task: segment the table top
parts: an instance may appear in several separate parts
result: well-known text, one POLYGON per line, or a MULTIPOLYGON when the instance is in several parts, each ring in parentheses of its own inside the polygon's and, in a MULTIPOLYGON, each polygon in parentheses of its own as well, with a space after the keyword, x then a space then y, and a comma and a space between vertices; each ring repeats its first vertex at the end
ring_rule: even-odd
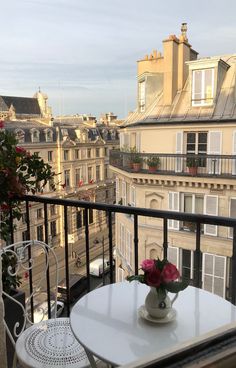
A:
POLYGON ((158 324, 147 321, 139 316, 138 311, 139 307, 143 305, 147 294, 150 288, 135 281, 130 283, 125 281, 119 283, 108 285, 94 290, 83 297, 76 303, 71 312, 70 319, 72 331, 80 343, 91 352, 103 360, 114 365, 123 365, 145 357, 154 352, 161 353, 173 347, 178 344, 188 341, 232 322, 236 320, 236 307, 224 299, 206 291, 189 286, 188 288, 180 292, 178 297, 173 306, 177 310, 177 315, 174 321, 164 324, 158 324))

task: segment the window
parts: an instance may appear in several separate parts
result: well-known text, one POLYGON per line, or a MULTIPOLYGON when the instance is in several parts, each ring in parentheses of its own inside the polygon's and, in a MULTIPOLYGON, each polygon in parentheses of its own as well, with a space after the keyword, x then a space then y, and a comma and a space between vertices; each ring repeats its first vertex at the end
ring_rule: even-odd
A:
POLYGON ((15 132, 17 141, 19 142, 17 143, 24 143, 25 141, 25 134, 23 130, 19 129, 18 128, 15 132))
POLYGON ((34 130, 31 131, 31 140, 34 144, 35 143, 39 142, 39 131, 34 129, 34 130))
MULTIPOLYGON (((186 152, 187 154, 191 154, 206 155, 207 153, 207 132, 189 132, 187 133, 186 142, 186 152)), ((203 159, 199 159, 198 166, 201 167, 206 167, 206 158, 201 158, 203 159)))
POLYGON ((90 167, 92 166, 88 167, 88 181, 89 183, 92 179, 92 167, 90 167))
POLYGON ((107 179, 108 177, 108 166, 106 163, 104 166, 104 179, 107 179))
POLYGON ((55 205, 51 205, 50 208, 50 212, 51 216, 56 215, 56 206, 55 205))
POLYGON ((43 218, 43 212, 42 208, 38 209, 37 208, 36 215, 37 219, 39 219, 43 218))
POLYGON ((81 228, 82 226, 82 215, 81 211, 77 211, 76 216, 76 225, 77 229, 81 228))
POLYGON ((56 236, 57 235, 56 222, 57 221, 52 221, 50 224, 50 231, 52 238, 56 236))
MULTIPOLYGON (((230 217, 233 218, 231 217, 236 217, 236 198, 231 198, 230 201, 230 217)), ((229 237, 232 238, 233 238, 233 228, 229 228, 229 237)))
POLYGON ((109 156, 109 151, 108 147, 105 147, 104 150, 104 154, 105 156, 109 156))
POLYGON ((64 150, 64 161, 68 161, 69 159, 69 150, 64 150))
POLYGON ((89 212, 89 224, 92 224, 93 222, 93 211, 90 207, 89 212))
MULTIPOLYGON (((182 208, 183 212, 201 214, 205 213, 204 212, 204 197, 196 194, 182 193, 182 208)), ((191 222, 185 221, 182 224, 182 228, 185 230, 191 231, 195 231, 196 229, 196 224, 191 222)))
POLYGON ((53 161, 53 151, 48 151, 48 160, 49 162, 53 161))
POLYGON ((96 157, 100 157, 100 148, 96 148, 96 157))
POLYGON ((97 182, 100 181, 100 165, 98 166, 96 166, 96 180, 97 182))
POLYGON ((80 185, 81 175, 81 169, 79 168, 78 167, 75 171, 75 186, 79 186, 80 185))
POLYGON ((87 158, 91 158, 91 149, 87 149, 87 158))
POLYGON ((204 69, 202 70, 197 70, 193 71, 192 78, 192 105, 195 106, 199 106, 210 105, 213 103, 214 91, 214 69, 204 69))
POLYGON ((37 226, 37 240, 42 241, 43 241, 43 225, 39 225, 41 226, 37 226))
POLYGON ((22 232, 22 241, 24 241, 28 240, 28 231, 26 230, 22 232))
POLYGON ((139 92, 138 90, 139 98, 139 106, 140 112, 144 112, 145 110, 145 81, 141 81, 140 83, 139 81, 139 92))
POLYGON ((66 187, 70 187, 70 170, 65 170, 64 173, 65 185, 66 187))
POLYGON ((75 149, 74 154, 75 159, 79 159, 79 149, 75 149))
POLYGON ((53 138, 53 132, 49 129, 45 131, 45 136, 46 142, 52 142, 53 138))
POLYGON ((226 279, 226 257, 215 255, 216 254, 203 253, 203 270, 202 277, 203 289, 204 289, 220 296, 225 297, 226 279))
POLYGON ((22 214, 22 222, 24 225, 27 221, 27 213, 25 212, 23 213, 22 214))

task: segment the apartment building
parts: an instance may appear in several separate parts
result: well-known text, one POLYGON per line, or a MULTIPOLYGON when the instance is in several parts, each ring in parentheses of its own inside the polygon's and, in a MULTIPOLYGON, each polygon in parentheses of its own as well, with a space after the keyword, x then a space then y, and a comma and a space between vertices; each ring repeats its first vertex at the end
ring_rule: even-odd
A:
MULTIPOLYGON (((51 113, 51 109, 47 104, 48 97, 39 90, 33 98, 0 96, 0 114, 4 122, 4 128, 15 133, 18 138, 19 144, 31 153, 36 153, 52 166, 53 170, 58 174, 55 179, 57 184, 55 192, 50 192, 49 185, 46 186, 42 195, 58 198, 68 198, 78 200, 98 201, 112 204, 115 200, 115 181, 109 169, 109 151, 119 146, 119 127, 101 124, 97 128, 95 119, 76 118, 53 119, 51 113)), ((65 245, 64 236, 64 228, 62 207, 53 205, 48 208, 48 221, 49 241, 51 246, 61 246, 65 245)), ((82 211, 74 209, 68 215, 68 242, 73 250, 80 239, 84 237, 84 217, 82 211)), ((44 224, 44 210, 42 205, 31 203, 30 212, 30 237, 39 240, 44 240, 45 233, 44 224)), ((100 230, 106 229, 106 218, 96 211, 91 210, 89 214, 90 233, 95 234, 100 230)), ((23 215, 21 220, 16 224, 15 241, 27 240, 26 210, 23 206, 22 211, 23 215)))
MULTIPOLYGON (((212 57, 200 58, 187 39, 187 25, 183 23, 180 36, 171 35, 163 41, 163 53, 154 50, 151 54, 138 61, 137 70, 137 109, 128 116, 121 128, 120 139, 120 151, 111 151, 110 166, 116 177, 116 185, 117 203, 139 207, 223 216, 236 216, 236 210, 236 155, 236 87, 235 82, 236 54, 212 57)), ((201 279, 203 288, 227 298, 231 278, 232 230, 211 225, 201 227, 201 279)), ((170 220, 168 224, 168 258, 177 265, 183 276, 193 279, 194 270, 194 257, 196 237, 195 228, 192 223, 170 220)), ((134 269, 133 242, 133 217, 119 213, 116 218, 116 237, 118 264, 117 279, 121 281, 127 274, 132 274, 134 269)), ((139 259, 163 257, 163 224, 160 220, 149 218, 141 218, 139 222, 139 259)))

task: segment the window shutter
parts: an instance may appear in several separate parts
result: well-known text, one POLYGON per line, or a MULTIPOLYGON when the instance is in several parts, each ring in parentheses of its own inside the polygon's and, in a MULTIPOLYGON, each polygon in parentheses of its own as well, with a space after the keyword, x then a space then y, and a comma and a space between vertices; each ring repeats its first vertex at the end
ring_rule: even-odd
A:
MULTIPOLYGON (((236 155, 236 131, 234 131, 233 134, 233 138, 232 151, 232 155, 236 155)), ((236 175, 236 158, 232 160, 232 175, 236 175)))
POLYGON ((126 202, 126 182, 124 181, 122 181, 122 204, 124 205, 128 204, 126 202))
POLYGON ((137 189, 133 186, 131 186, 130 189, 130 202, 131 206, 135 207, 136 205, 136 193, 135 189, 137 189))
MULTIPOLYGON (((169 209, 170 211, 174 211, 178 212, 179 210, 179 192, 169 192, 169 209)), ((167 221, 169 222, 168 223, 169 229, 172 229, 179 230, 179 221, 171 219, 167 221)))
MULTIPOLYGON (((208 154, 211 155, 220 155, 221 153, 222 133, 221 131, 210 131, 208 135, 208 154)), ((221 162, 219 158, 208 158, 207 161, 208 173, 211 174, 220 174, 221 170, 221 162)))
MULTIPOLYGON (((177 132, 176 135, 176 154, 182 154, 183 152, 183 132, 177 132)), ((182 172, 183 168, 183 158, 181 157, 177 157, 175 160, 175 172, 182 172)))
POLYGON ((120 199, 119 190, 119 178, 116 178, 116 203, 118 203, 120 199))
POLYGON ((179 248, 170 246, 168 246, 167 253, 167 257, 169 262, 174 264, 178 269, 179 267, 179 248))
POLYGON ((121 224, 121 248, 120 248, 122 256, 125 256, 125 228, 123 224, 121 224))
POLYGON ((216 254, 203 253, 203 266, 202 279, 203 289, 204 289, 220 296, 225 297, 226 281, 226 257, 215 255, 216 254))
MULTIPOLYGON (((204 199, 205 199, 205 203, 204 207, 205 207, 204 213, 208 215, 213 215, 217 216, 218 214, 218 196, 208 195, 206 195, 204 199)), ((204 224, 204 233, 207 235, 217 236, 217 226, 215 225, 204 224)))

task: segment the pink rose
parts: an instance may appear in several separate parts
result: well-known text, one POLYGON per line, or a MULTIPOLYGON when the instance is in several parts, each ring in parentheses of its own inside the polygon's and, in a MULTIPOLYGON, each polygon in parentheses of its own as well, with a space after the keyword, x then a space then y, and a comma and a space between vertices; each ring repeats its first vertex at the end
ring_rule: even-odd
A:
POLYGON ((164 283, 168 283, 175 280, 179 278, 180 275, 178 270, 177 270, 176 266, 170 263, 167 263, 163 268, 161 275, 162 281, 164 283))
POLYGON ((145 277, 146 283, 148 286, 159 287, 161 283, 161 271, 158 269, 153 268, 150 272, 147 273, 145 277))
POLYGON ((144 272, 146 272, 150 271, 154 268, 155 264, 154 260, 150 259, 145 259, 147 260, 143 260, 141 264, 141 267, 144 272))
POLYGON ((22 147, 16 147, 16 153, 24 153, 27 151, 22 147))

